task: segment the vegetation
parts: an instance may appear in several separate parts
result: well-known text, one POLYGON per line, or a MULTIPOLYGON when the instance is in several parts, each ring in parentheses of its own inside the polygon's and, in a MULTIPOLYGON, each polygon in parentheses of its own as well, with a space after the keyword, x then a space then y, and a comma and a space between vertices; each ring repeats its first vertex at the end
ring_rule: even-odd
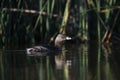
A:
POLYGON ((107 80, 112 80, 119 79, 119 63, 120 61, 118 52, 120 54, 119 48, 114 47, 110 48, 107 44, 107 46, 102 45, 103 51, 102 52, 100 43, 106 44, 120 42, 120 29, 119 24, 120 18, 120 5, 119 7, 120 1, 118 0, 0 0, 0 44, 3 48, 0 51, 0 65, 1 80, 9 79, 11 80, 15 79, 28 80, 34 80, 38 79, 43 80, 70 80, 84 80, 88 79, 95 80, 99 80, 103 78, 107 80), (34 45, 40 43, 51 43, 54 39, 54 37, 59 33, 65 34, 80 42, 88 40, 88 43, 96 43, 91 45, 81 44, 82 45, 76 44, 67 44, 63 47, 63 51, 61 54, 52 56, 27 56, 25 51, 26 45, 34 45), (12 45, 15 48, 9 49, 12 45))
POLYGON ((95 40, 95 38, 98 43, 110 43, 111 39, 115 39, 115 41, 120 40, 119 33, 120 30, 119 25, 119 20, 120 12, 119 8, 120 1, 118 0, 91 0, 73 0, 75 1, 69 0, 39 0, 35 1, 31 0, 28 1, 24 0, 16 0, 12 1, 10 0, 4 1, 6 0, 1 0, 0 3, 1 4, 0 9, 0 43, 2 43, 2 45, 11 45, 18 44, 16 45, 23 44, 36 44, 41 42, 46 43, 47 43, 52 40, 57 33, 61 33, 66 34, 72 37, 78 37, 82 40, 86 40, 87 39, 91 41, 91 40, 95 40))

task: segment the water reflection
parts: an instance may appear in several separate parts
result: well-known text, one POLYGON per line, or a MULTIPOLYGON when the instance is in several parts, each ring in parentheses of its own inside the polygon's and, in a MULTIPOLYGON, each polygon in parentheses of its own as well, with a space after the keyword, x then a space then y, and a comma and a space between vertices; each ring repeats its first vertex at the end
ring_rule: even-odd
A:
POLYGON ((88 44, 90 45, 83 44, 79 45, 75 44, 66 44, 66 46, 64 46, 65 51, 63 51, 60 53, 56 55, 52 55, 36 56, 28 56, 25 51, 6 51, 5 49, 1 50, 0 51, 0 79, 3 80, 45 80, 120 80, 120 76, 119 78, 120 73, 119 69, 120 65, 120 58, 119 60, 120 52, 118 46, 113 45, 109 47, 107 46, 101 46, 94 44, 88 44))

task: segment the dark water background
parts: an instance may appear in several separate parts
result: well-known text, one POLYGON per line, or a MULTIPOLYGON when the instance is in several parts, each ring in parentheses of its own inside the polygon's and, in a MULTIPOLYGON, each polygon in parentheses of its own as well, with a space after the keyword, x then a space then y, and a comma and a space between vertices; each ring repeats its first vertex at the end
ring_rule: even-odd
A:
POLYGON ((8 50, 4 48, 0 50, 0 80, 120 80, 120 49, 119 45, 105 46, 101 46, 94 44, 79 44, 81 45, 73 44, 67 44, 62 48, 65 49, 65 50, 57 55, 36 56, 30 56, 26 55, 25 47, 19 48, 18 46, 18 49, 14 48, 10 50, 8 50))

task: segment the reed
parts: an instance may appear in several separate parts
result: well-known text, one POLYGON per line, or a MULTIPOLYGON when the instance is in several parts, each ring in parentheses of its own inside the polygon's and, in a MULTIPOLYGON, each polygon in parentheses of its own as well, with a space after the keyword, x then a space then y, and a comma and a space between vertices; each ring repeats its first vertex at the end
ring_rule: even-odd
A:
POLYGON ((88 28, 87 15, 87 11, 86 13, 87 9, 87 6, 86 1, 82 0, 79 5, 79 23, 80 25, 79 26, 81 30, 80 30, 79 34, 81 34, 81 39, 83 40, 87 39, 87 34, 88 28))
MULTIPOLYGON (((2 3, 1 7, 0 18, 0 34, 2 34, 0 42, 6 45, 10 43, 15 43, 19 44, 24 43, 30 43, 35 44, 38 39, 38 43, 39 42, 43 41, 46 42, 50 41, 51 37, 53 37, 59 32, 66 31, 64 30, 67 25, 66 25, 69 20, 71 10, 76 11, 76 13, 74 11, 74 16, 75 20, 79 25, 80 31, 79 30, 80 38, 85 39, 87 39, 88 36, 87 35, 94 30, 97 32, 97 35, 93 33, 95 35, 96 35, 99 41, 97 42, 101 42, 101 38, 104 41, 106 38, 105 34, 106 34, 109 29, 113 32, 113 28, 110 25, 113 18, 110 17, 116 13, 113 13, 114 9, 119 8, 119 6, 117 6, 115 7, 117 0, 111 0, 106 2, 109 4, 99 4, 101 3, 105 3, 102 1, 98 1, 88 0, 87 2, 83 0, 77 0, 73 1, 67 0, 66 1, 62 0, 57 0, 59 1, 53 0, 48 0, 46 1, 40 0, 36 2, 34 1, 25 1, 19 0, 15 2, 16 1, 10 1, 12 0, 6 1, 2 0, 1 3, 2 3), (91 19, 89 20, 87 15, 92 16, 88 13, 91 11, 96 12, 92 15, 96 16, 97 23, 96 21, 95 25, 96 23, 96 27, 89 27, 89 22, 93 22, 95 21, 91 19), (4 4, 6 3, 10 4, 8 5, 4 4), (17 5, 13 5, 14 2, 17 5), (73 8, 71 5, 73 5, 74 4, 73 8), (32 4, 35 3, 36 5, 32 4), (89 30, 90 28, 90 32, 89 30)), ((114 25, 116 23, 117 19, 118 18, 114 19, 114 25)), ((118 15, 116 16, 117 18, 119 16, 119 12, 118 15)), ((111 32, 110 33, 106 35, 109 36, 111 32)))
POLYGON ((104 11, 103 9, 103 11, 105 15, 105 23, 104 21, 105 26, 104 24, 105 32, 102 39, 102 43, 110 43, 110 39, 113 32, 113 30, 115 26, 114 24, 119 24, 117 22, 117 18, 119 14, 119 10, 116 16, 114 17, 116 18, 111 18, 113 14, 114 16, 114 12, 113 11, 115 10, 112 10, 116 8, 111 9, 110 7, 115 5, 116 4, 116 0, 111 0, 106 2, 109 4, 104 6, 106 7, 104 11), (112 21, 112 19, 113 19, 113 20, 112 21), (111 25, 112 25, 112 26, 111 27, 111 25))

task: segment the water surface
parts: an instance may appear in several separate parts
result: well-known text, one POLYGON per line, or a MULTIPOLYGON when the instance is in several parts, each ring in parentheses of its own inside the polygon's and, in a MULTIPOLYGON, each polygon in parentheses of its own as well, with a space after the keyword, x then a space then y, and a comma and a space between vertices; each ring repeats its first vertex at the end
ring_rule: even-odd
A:
POLYGON ((30 56, 26 55, 26 51, 24 51, 25 48, 17 48, 21 50, 17 50, 15 49, 9 50, 5 49, 5 48, 0 50, 0 80, 120 80, 120 71, 119 66, 120 68, 120 50, 119 52, 120 47, 116 45, 108 46, 101 46, 94 44, 79 44, 81 45, 73 44, 67 44, 62 48, 65 50, 60 53, 56 55, 52 55, 36 56, 30 56))

